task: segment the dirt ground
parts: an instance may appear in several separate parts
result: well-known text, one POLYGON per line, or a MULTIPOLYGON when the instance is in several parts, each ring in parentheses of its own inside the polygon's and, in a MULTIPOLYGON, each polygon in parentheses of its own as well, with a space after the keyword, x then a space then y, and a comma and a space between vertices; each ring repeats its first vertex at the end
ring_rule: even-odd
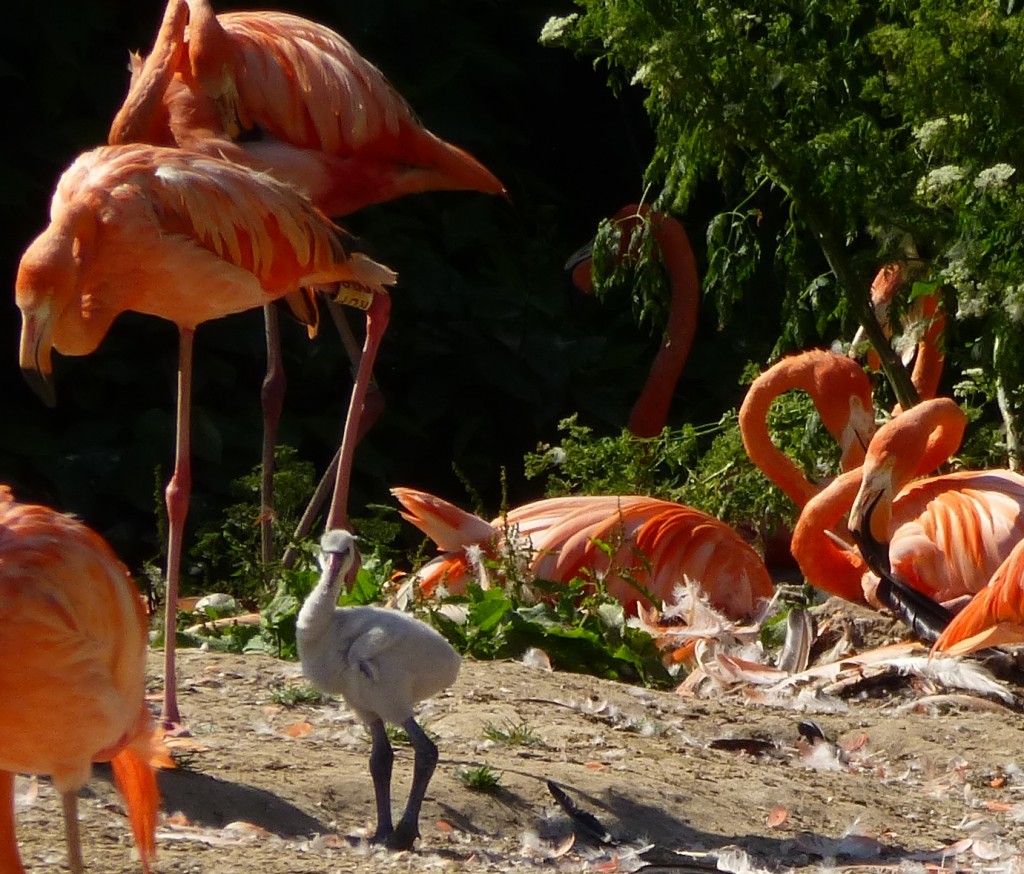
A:
MULTIPOLYGON (((420 719, 440 747, 441 760, 425 802, 417 849, 395 854, 360 841, 373 825, 373 794, 367 768, 369 738, 343 703, 281 705, 279 692, 301 684, 298 664, 187 649, 181 653, 182 710, 192 734, 173 749, 179 768, 159 774, 163 805, 154 874, 429 871, 499 872, 516 870, 623 871, 891 870, 906 874, 937 868, 964 871, 1019 871, 1024 865, 1024 729, 1018 705, 1021 689, 1008 667, 996 683, 1004 695, 957 690, 932 676, 850 668, 823 681, 771 687, 743 681, 661 692, 515 663, 466 661, 453 689, 420 707, 420 719), (501 779, 492 794, 468 790, 457 774, 486 765, 501 779), (816 720, 827 740, 810 745, 797 726, 805 719, 816 720), (575 821, 554 799, 547 782, 554 781, 581 813, 575 821)), ((141 870, 109 774, 100 768, 79 803, 87 870, 123 874, 141 870)), ((29 872, 65 868, 59 803, 47 781, 19 777, 16 803, 20 845, 29 872)), ((395 807, 403 803, 411 772, 411 747, 398 745, 395 763, 395 807)), ((160 653, 151 654, 150 676, 159 677, 160 653)))

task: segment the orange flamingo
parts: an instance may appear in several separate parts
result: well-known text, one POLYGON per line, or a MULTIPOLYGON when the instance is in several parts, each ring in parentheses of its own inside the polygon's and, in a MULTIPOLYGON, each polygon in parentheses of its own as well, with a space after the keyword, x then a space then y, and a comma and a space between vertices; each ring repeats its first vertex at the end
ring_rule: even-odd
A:
POLYGON ((622 602, 627 612, 635 612, 638 605, 650 605, 652 600, 670 602, 684 575, 698 583, 714 606, 732 619, 751 618, 762 600, 773 597, 773 583, 760 557, 731 527, 701 511, 679 504, 643 496, 576 496, 544 499, 519 506, 489 523, 435 496, 409 488, 393 488, 392 493, 403 507, 402 516, 429 536, 444 553, 419 570, 419 587, 429 596, 442 583, 450 593, 461 594, 474 576, 471 555, 474 551, 495 559, 504 552, 525 555, 528 569, 534 578, 566 583, 576 578, 601 578, 607 592, 622 602))
POLYGON ((1024 477, 1010 470, 965 471, 916 480, 922 469, 950 456, 960 444, 967 418, 952 399, 938 398, 920 404, 884 425, 873 438, 866 456, 860 488, 850 512, 850 528, 871 542, 888 543, 887 555, 892 573, 905 583, 941 602, 982 590, 1012 548, 1024 535, 1024 477))
MULTIPOLYGON (((135 55, 129 93, 111 125, 109 143, 138 142, 181 146, 249 165, 297 186, 327 215, 344 216, 366 206, 414 193, 438 190, 469 190, 506 195, 502 183, 470 154, 428 132, 382 74, 337 33, 296 15, 267 11, 214 14, 207 0, 169 0, 154 47, 145 61, 135 55)), ((270 561, 271 490, 275 443, 285 387, 276 309, 266 306, 268 366, 263 388, 264 420, 262 509, 264 561, 270 561)), ((355 379, 371 379, 373 358, 388 319, 386 299, 375 296, 369 300, 365 345, 355 379)), ((346 500, 349 473, 339 461, 327 530, 348 527, 346 500)), ((286 298, 291 309, 316 332, 316 301, 298 291, 286 298)), ((380 410, 357 410, 354 443, 380 410)), ((361 357, 345 326, 341 325, 354 366, 361 357)))
POLYGON ((842 475, 805 506, 794 535, 793 550, 806 574, 824 589, 858 600, 876 583, 867 573, 869 568, 882 578, 873 598, 901 613, 900 599, 911 598, 910 610, 923 615, 913 623, 921 634, 934 638, 950 617, 939 605, 981 590, 1017 542, 1024 538, 1024 478, 1009 470, 963 471, 917 479, 946 460, 959 445, 967 419, 953 400, 941 398, 925 401, 882 426, 871 441, 863 467, 842 475), (867 562, 836 544, 824 531, 849 510, 849 525, 867 562))
MULTIPOLYGON (((906 329, 896 347, 905 366, 913 362, 911 381, 920 400, 932 399, 936 396, 944 364, 942 337, 947 322, 942 308, 940 290, 916 298, 905 315, 906 329)), ((909 281, 912 269, 908 261, 897 261, 884 265, 876 275, 870 290, 871 300, 877 317, 887 336, 893 335, 890 313, 897 294, 909 281)), ((874 372, 882 369, 875 349, 870 349, 867 356, 867 364, 874 372)), ((855 336, 852 346, 855 351, 864 335, 861 328, 855 336)), ((897 403, 891 415, 898 415, 902 407, 897 403)))
MULTIPOLYGON (((648 205, 630 204, 610 218, 619 228, 621 235, 619 258, 624 259, 635 254, 638 229, 647 221, 657 245, 656 253, 664 265, 669 278, 671 295, 668 318, 663 341, 653 362, 646 382, 632 409, 627 427, 630 432, 639 437, 654 437, 661 433, 666 423, 674 391, 687 359, 695 337, 700 291, 700 282, 694 254, 685 230, 680 222, 670 215, 652 211, 648 205)), ((574 284, 584 292, 593 292, 592 257, 589 245, 570 260, 566 267, 571 269, 574 284)))
POLYGON ((15 837, 13 781, 15 773, 46 774, 62 797, 70 871, 84 871, 77 815, 77 794, 90 778, 92 763, 110 761, 116 783, 124 801, 145 872, 155 852, 155 829, 159 799, 151 759, 154 754, 152 720, 144 700, 147 624, 142 601, 126 569, 103 539, 76 520, 46 507, 17 503, 6 486, 0 486, 0 648, 5 656, 0 676, 0 873, 24 874, 15 837))
MULTIPOLYGON (((805 579, 818 588, 853 602, 864 602, 866 590, 874 591, 877 581, 864 559, 853 544, 836 535, 835 531, 845 529, 845 519, 861 486, 864 470, 862 466, 843 473, 808 501, 801 513, 794 531, 791 548, 805 579)), ((916 457, 912 477, 922 476, 932 471, 946 460, 960 442, 956 431, 957 419, 953 418, 945 429, 936 432, 916 457)), ((909 532, 932 526, 935 520, 919 504, 920 492, 916 500, 905 502, 902 494, 897 497, 893 512, 899 521, 895 523, 898 533, 904 524, 909 526, 900 539, 913 542, 909 532)), ((938 478, 929 494, 939 493, 965 477, 958 474, 938 478)), ((916 425, 913 416, 897 426, 903 430, 916 425)))
MULTIPOLYGON (((260 306, 306 286, 341 282, 352 286, 371 311, 388 308, 385 285, 395 282, 395 273, 360 254, 349 254, 343 232, 290 186, 236 164, 172 148, 128 145, 98 148, 79 157, 62 176, 51 204, 51 224, 29 247, 22 258, 16 282, 16 296, 23 320, 20 361, 27 378, 49 404, 53 402, 51 350, 68 355, 87 355, 96 349, 117 315, 128 310, 155 315, 176 323, 180 335, 175 469, 166 491, 169 530, 165 634, 166 676, 163 718, 166 725, 180 724, 174 666, 175 622, 183 531, 191 484, 189 449, 192 352, 195 328, 205 321, 260 306)), ((347 426, 351 424, 364 399, 354 390, 347 426)), ((365 396, 366 381, 357 384, 365 396)))

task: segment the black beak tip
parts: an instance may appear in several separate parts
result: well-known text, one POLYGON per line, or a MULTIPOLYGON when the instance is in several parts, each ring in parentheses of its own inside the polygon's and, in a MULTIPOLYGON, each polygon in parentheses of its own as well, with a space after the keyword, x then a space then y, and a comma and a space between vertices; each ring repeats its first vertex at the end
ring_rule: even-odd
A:
POLYGON ((35 369, 23 368, 22 373, 29 386, 48 408, 56 407, 56 395, 54 382, 51 375, 42 373, 35 369))

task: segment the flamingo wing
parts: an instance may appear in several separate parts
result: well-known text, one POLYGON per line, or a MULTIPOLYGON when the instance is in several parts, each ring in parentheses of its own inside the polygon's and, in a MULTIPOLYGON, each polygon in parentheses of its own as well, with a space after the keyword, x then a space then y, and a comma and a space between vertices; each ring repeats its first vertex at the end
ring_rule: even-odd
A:
POLYGON ((982 590, 1016 544, 1024 538, 1024 477, 1008 471, 966 471, 919 480, 907 487, 898 495, 893 507, 892 533, 889 548, 890 564, 897 577, 941 602, 982 590))
POLYGON ((497 535, 497 531, 491 524, 477 516, 461 509, 447 501, 429 493, 405 487, 394 487, 391 492, 402 506, 401 516, 431 538, 441 552, 457 552, 470 545, 481 545, 492 541, 497 535))
POLYGON ((966 653, 992 646, 1024 642, 1024 540, 1020 540, 994 574, 989 584, 974 596, 965 608, 956 616, 939 637, 933 648, 934 652, 966 653))

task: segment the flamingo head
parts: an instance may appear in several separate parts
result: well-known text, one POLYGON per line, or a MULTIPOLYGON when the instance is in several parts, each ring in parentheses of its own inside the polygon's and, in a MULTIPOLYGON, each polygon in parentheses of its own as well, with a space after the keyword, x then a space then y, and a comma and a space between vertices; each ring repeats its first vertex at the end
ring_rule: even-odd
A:
POLYGON ((83 292, 82 277, 87 265, 96 227, 95 219, 87 209, 58 218, 29 245, 22 257, 16 280, 16 302, 22 316, 19 360, 24 376, 33 389, 48 406, 55 406, 52 355, 53 350, 70 355, 87 355, 96 349, 114 319, 103 296, 83 292))
POLYGON ((320 584, 332 588, 348 587, 361 562, 354 535, 343 529, 332 529, 325 532, 320 543, 319 561, 322 572, 320 584))

